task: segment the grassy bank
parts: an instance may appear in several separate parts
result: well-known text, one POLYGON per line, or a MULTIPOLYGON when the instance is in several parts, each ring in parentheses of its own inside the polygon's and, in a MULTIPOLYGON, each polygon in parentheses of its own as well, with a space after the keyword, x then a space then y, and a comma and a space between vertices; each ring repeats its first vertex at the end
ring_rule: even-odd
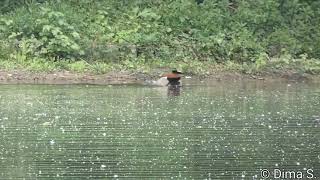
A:
POLYGON ((127 60, 120 63, 94 62, 88 62, 84 60, 72 61, 56 61, 39 58, 27 59, 4 60, 0 61, 0 69, 9 71, 14 70, 22 70, 32 72, 45 72, 47 73, 59 71, 68 71, 76 73, 105 74, 109 72, 125 71, 150 74, 156 69, 166 69, 177 68, 187 74, 202 75, 210 75, 219 72, 232 72, 255 75, 261 75, 267 73, 279 74, 283 74, 290 72, 302 74, 319 75, 320 73, 320 61, 313 59, 309 59, 305 57, 297 58, 293 58, 287 55, 286 57, 274 58, 266 62, 244 63, 241 64, 230 61, 224 63, 204 62, 194 60, 192 61, 172 61, 172 62, 161 60, 146 61, 142 60, 137 60, 133 61, 127 60))

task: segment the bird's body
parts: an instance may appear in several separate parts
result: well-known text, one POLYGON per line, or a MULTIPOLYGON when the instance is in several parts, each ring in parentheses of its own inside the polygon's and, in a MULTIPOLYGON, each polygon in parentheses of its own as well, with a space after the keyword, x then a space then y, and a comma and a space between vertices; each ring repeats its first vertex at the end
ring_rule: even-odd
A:
POLYGON ((162 75, 161 78, 155 81, 149 81, 148 83, 148 81, 145 83, 157 86, 181 86, 181 81, 180 83, 181 77, 180 73, 181 75, 182 73, 177 71, 177 70, 173 69, 171 73, 167 73, 162 75))
POLYGON ((181 76, 182 73, 178 71, 175 68, 171 73, 167 73, 163 75, 162 76, 162 77, 166 77, 168 81, 168 84, 166 85, 170 86, 168 85, 173 86, 179 86, 181 83, 180 84, 181 76))

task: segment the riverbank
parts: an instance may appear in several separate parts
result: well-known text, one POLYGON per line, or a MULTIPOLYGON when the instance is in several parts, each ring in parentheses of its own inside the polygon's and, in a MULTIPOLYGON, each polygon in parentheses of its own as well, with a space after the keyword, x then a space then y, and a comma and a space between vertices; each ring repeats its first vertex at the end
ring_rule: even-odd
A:
POLYGON ((274 58, 267 61, 252 63, 237 63, 229 61, 224 63, 204 62, 195 60, 191 61, 167 61, 163 60, 145 61, 125 61, 116 63, 96 62, 88 62, 83 60, 77 61, 50 61, 43 59, 26 59, 22 61, 0 61, 0 84, 103 84, 145 84, 146 81, 158 79, 163 73, 171 71, 172 68, 176 68, 184 73, 184 80, 189 81, 189 80, 200 81, 204 80, 213 81, 257 80, 258 81, 284 81, 307 82, 320 82, 320 61, 316 59, 308 59, 302 58, 298 59, 288 58, 274 58))
MULTIPOLYGON (((129 71, 112 71, 104 74, 84 73, 79 73, 67 71, 41 72, 32 72, 24 70, 0 70, 0 84, 86 84, 109 85, 132 84, 138 84, 142 85, 149 80, 155 80, 160 77, 161 73, 165 72, 170 69, 156 69, 151 72, 146 73, 129 71)), ((268 82, 272 81, 295 82, 320 82, 320 75, 312 75, 304 73, 299 73, 292 71, 287 71, 283 73, 276 73, 266 72, 258 74, 248 74, 232 71, 219 71, 204 75, 200 75, 186 74, 182 80, 188 82, 222 81, 226 82, 231 81, 264 81, 268 82)))

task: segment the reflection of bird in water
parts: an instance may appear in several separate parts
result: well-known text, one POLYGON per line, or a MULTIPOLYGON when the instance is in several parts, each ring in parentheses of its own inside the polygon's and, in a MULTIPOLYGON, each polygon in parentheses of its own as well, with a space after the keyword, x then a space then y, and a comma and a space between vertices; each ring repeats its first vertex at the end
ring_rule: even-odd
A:
POLYGON ((182 86, 176 85, 172 86, 168 86, 168 88, 167 95, 170 96, 180 96, 180 87, 182 86))

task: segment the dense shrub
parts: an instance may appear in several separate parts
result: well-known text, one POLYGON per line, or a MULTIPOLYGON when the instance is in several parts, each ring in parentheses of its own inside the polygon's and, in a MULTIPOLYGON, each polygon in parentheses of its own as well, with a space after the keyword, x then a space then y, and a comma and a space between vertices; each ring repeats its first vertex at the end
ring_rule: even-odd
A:
POLYGON ((119 61, 127 59, 147 59, 180 60, 184 61, 193 60, 223 62, 227 61, 248 62, 254 62, 263 57, 279 57, 285 53, 297 58, 303 53, 313 58, 318 58, 320 54, 320 2, 307 0, 193 0, 112 0, 108 1, 98 0, 72 0, 68 1, 52 0, 32 1, 5 1, 5 5, 1 8, 2 14, 0 18, 0 41, 14 47, 10 53, 22 52, 28 56, 54 57, 58 59, 78 59, 114 61, 119 61))

